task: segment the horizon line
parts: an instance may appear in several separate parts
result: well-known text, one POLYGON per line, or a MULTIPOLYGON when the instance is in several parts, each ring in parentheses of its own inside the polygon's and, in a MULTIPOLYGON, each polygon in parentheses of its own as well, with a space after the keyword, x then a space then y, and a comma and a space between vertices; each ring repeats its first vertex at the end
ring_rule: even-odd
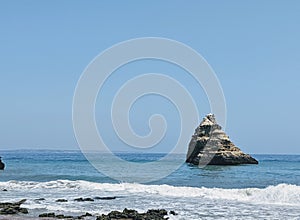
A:
MULTIPOLYGON (((9 151, 54 151, 61 152, 65 151, 82 152, 80 149, 45 149, 27 148, 18 148, 16 149, 0 149, 0 152, 9 151)), ((142 154, 140 153, 149 154, 167 154, 171 152, 158 152, 160 151, 154 152, 148 152, 130 151, 110 151, 113 153, 129 153, 142 154)), ((300 157, 300 153, 248 153, 246 154, 255 155, 292 155, 296 156, 299 155, 300 157)), ((108 152, 102 151, 96 151, 98 153, 106 153, 108 152)), ((185 155, 185 153, 182 153, 182 155, 185 155)), ((88 151, 91 152, 96 152, 94 151, 88 151)))

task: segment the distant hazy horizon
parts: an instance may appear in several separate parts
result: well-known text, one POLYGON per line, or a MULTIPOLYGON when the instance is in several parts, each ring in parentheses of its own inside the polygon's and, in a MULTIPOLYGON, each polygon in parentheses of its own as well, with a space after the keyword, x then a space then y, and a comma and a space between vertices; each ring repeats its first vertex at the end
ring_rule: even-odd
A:
MULTIPOLYGON (((56 147, 48 148, 27 148, 21 147, 23 148, 15 148, 11 149, 3 148, 0 149, 0 154, 2 150, 2 152, 15 151, 51 151, 64 152, 62 151, 71 152, 79 152, 81 151, 80 148, 71 147, 67 148, 63 148, 57 149, 56 147)), ((258 155, 293 155, 295 156, 300 155, 300 153, 266 153, 268 152, 261 153, 246 152, 246 150, 245 153, 253 155, 253 156, 258 155)), ((111 151, 114 153, 122 153, 137 154, 144 153, 142 152, 137 151, 131 150, 133 151, 111 151)), ((163 152, 160 152, 155 151, 151 152, 147 152, 143 154, 165 154, 169 153, 167 151, 163 152)), ((102 154, 109 154, 106 152, 97 151, 97 153, 102 154)), ((185 155, 183 156, 187 155, 183 153, 179 155, 185 155)), ((245 151, 243 150, 245 149, 241 148, 242 151, 245 151)))

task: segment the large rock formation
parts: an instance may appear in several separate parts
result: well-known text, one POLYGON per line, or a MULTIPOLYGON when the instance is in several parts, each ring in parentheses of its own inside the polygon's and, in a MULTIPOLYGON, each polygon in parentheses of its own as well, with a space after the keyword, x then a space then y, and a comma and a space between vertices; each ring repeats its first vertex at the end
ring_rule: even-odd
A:
POLYGON ((237 147, 233 144, 229 138, 222 129, 220 125, 217 124, 214 114, 208 114, 203 120, 200 125, 196 128, 195 132, 190 142, 186 162, 191 163, 197 165, 227 165, 250 164, 258 164, 258 161, 249 155, 244 153, 237 147))

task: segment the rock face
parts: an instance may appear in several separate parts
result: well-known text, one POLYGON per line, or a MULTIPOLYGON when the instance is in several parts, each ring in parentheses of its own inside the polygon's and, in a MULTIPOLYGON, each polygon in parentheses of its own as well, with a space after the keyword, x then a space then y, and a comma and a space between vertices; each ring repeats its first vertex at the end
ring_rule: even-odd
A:
POLYGON ((190 142, 186 162, 191 163, 195 165, 227 165, 250 164, 258 164, 258 161, 249 155, 244 153, 237 147, 233 144, 229 138, 222 129, 220 125, 217 124, 214 114, 208 114, 203 120, 200 125, 196 128, 195 132, 190 142))
POLYGON ((0 170, 4 170, 5 166, 5 165, 1 160, 1 156, 0 159, 0 170))

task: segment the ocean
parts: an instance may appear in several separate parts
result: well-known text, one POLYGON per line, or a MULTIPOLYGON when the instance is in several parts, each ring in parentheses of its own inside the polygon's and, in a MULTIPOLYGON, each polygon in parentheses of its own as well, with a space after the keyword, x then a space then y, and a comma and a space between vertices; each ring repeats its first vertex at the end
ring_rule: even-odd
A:
MULTIPOLYGON (((300 155, 252 155, 259 160, 259 165, 221 166, 209 166, 202 168, 184 163, 178 170, 168 176, 156 181, 145 184, 125 182, 114 180, 100 173, 88 162, 80 151, 69 151, 21 150, 19 151, 0 151, 0 155, 6 165, 6 169, 0 172, 0 202, 13 202, 23 199, 27 199, 23 206, 29 209, 28 216, 37 217, 39 213, 50 212, 75 215, 80 215, 86 212, 94 214, 105 214, 113 210, 122 210, 126 208, 135 209, 141 212, 151 209, 163 208, 167 210, 173 210, 179 214, 177 216, 168 216, 172 219, 300 219, 300 155), (85 198, 106 197, 117 197, 112 200, 96 200, 92 202, 77 202, 73 199, 81 197, 85 198), (61 203, 55 202, 59 199, 67 199, 69 202, 61 203), (37 200, 42 198, 46 200, 37 200)), ((143 163, 160 159, 165 154, 152 154, 121 153, 117 155, 125 160, 143 163)))

